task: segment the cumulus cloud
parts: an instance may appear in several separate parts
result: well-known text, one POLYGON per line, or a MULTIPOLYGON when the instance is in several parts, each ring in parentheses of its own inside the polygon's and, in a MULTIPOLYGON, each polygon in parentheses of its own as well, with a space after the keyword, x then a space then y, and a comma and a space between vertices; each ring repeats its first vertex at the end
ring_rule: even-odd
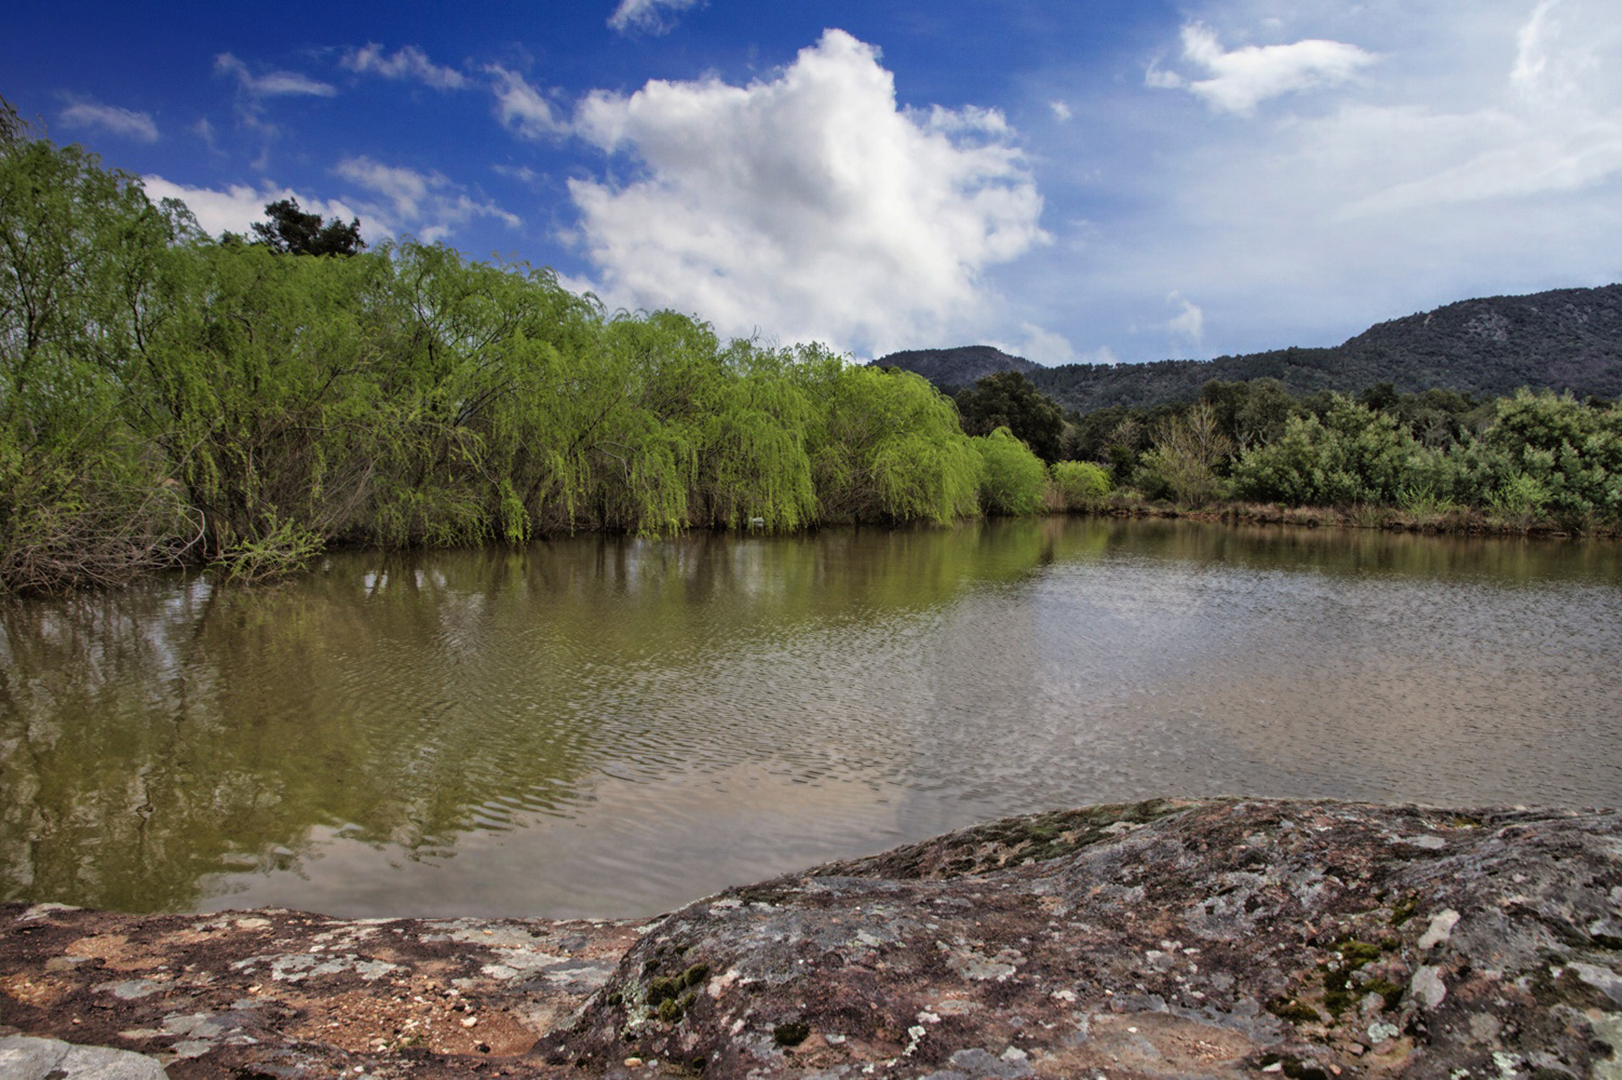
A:
POLYGON ((633 30, 657 34, 665 33, 674 27, 673 14, 697 6, 701 0, 621 0, 608 21, 608 26, 618 32, 625 33, 633 30))
POLYGON ((404 167, 386 165, 364 155, 342 160, 335 170, 339 176, 386 200, 386 208, 364 203, 360 204, 374 217, 388 224, 390 232, 410 228, 424 241, 432 242, 445 238, 459 226, 479 217, 493 218, 511 227, 521 226, 521 219, 492 203, 475 200, 462 188, 438 172, 424 173, 404 167))
POLYGON ((356 72, 374 74, 394 80, 413 79, 433 88, 443 90, 464 88, 468 82, 465 75, 453 68, 434 64, 422 49, 409 45, 401 47, 391 54, 385 54, 382 45, 369 42, 365 47, 347 51, 340 61, 343 67, 356 72))
POLYGON ((155 201, 170 198, 178 199, 188 206, 204 230, 214 236, 227 231, 246 235, 251 224, 264 219, 264 207, 269 203, 291 198, 297 199, 304 211, 348 221, 359 217, 363 234, 375 234, 379 223, 341 201, 318 199, 300 195, 291 188, 267 182, 256 188, 245 184, 231 185, 224 190, 188 186, 171 182, 158 175, 143 176, 143 184, 148 196, 155 201))
POLYGON ((537 139, 561 136, 569 131, 569 124, 561 118, 547 97, 527 82, 522 76, 499 65, 490 65, 486 70, 495 77, 496 115, 505 127, 524 138, 537 139))
POLYGON ((1048 240, 1038 222, 1043 203, 1003 116, 989 110, 898 110, 892 76, 880 63, 877 50, 835 29, 772 78, 738 87, 715 79, 683 83, 652 81, 630 96, 598 92, 580 102, 573 130, 607 152, 629 154, 642 166, 639 178, 623 184, 578 178, 569 182, 583 246, 599 277, 597 292, 612 303, 633 307, 671 307, 699 313, 729 334, 770 326, 784 340, 820 338, 850 349, 880 351, 941 337, 982 311, 988 298, 982 272, 1048 240))
POLYGON ((98 129, 112 135, 148 142, 155 142, 159 137, 158 129, 150 114, 104 104, 88 99, 75 99, 61 113, 61 123, 70 128, 98 129))
POLYGON ((254 75, 245 63, 230 53, 221 53, 216 58, 214 67, 217 74, 229 75, 235 78, 244 92, 254 97, 302 95, 331 97, 337 93, 336 89, 329 84, 318 81, 299 73, 287 71, 275 71, 262 75, 254 75))
POLYGON ((1207 79, 1190 79, 1175 72, 1151 68, 1146 78, 1147 85, 1162 88, 1185 88, 1203 99, 1215 111, 1250 115, 1262 101, 1293 92, 1343 83, 1376 59, 1372 54, 1350 44, 1313 38, 1283 45, 1250 46, 1224 51, 1214 31, 1197 22, 1184 25, 1181 33, 1184 59, 1210 73, 1207 79))

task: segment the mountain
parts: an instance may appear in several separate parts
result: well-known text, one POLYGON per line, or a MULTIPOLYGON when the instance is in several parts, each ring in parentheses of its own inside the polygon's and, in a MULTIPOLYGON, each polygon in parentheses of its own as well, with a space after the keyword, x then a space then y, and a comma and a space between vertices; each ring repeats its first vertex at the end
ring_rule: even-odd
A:
POLYGON ((1579 397, 1622 398, 1622 283, 1596 288, 1558 290, 1522 296, 1467 300, 1379 324, 1335 347, 1291 348, 1204 361, 1171 360, 1140 364, 1037 366, 987 347, 896 353, 875 362, 915 370, 942 387, 964 385, 971 364, 949 368, 954 378, 940 378, 907 359, 971 355, 983 365, 1003 361, 1003 367, 988 367, 982 374, 1013 367, 1067 408, 1083 412, 1114 405, 1136 406, 1195 400, 1205 382, 1276 378, 1298 395, 1332 389, 1354 394, 1385 381, 1404 393, 1439 387, 1487 398, 1510 393, 1522 386, 1569 391, 1579 397))
POLYGON ((1005 370, 1013 370, 1029 375, 1044 370, 1041 365, 1021 357, 1009 355, 994 347, 981 345, 942 349, 910 350, 893 353, 873 362, 875 366, 898 367, 921 375, 948 393, 956 389, 973 385, 980 378, 1005 370))

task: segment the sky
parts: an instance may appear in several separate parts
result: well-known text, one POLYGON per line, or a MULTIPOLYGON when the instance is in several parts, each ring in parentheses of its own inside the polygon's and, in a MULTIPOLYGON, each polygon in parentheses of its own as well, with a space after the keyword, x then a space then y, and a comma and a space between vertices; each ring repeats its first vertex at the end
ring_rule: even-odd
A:
POLYGON ((294 196, 304 208, 359 223, 373 245, 399 236, 452 245, 470 257, 550 266, 571 289, 594 292, 610 310, 674 309, 767 345, 818 340, 863 360, 900 349, 989 343, 1044 364, 1138 362, 1337 343, 1376 323, 1468 298, 1622 281, 1622 19, 1615 0, 1200 0, 1171 5, 1145 0, 904 0, 779 4, 723 0, 489 0, 457 6, 412 0, 261 4, 19 1, 0 40, 0 94, 58 143, 78 142, 143 180, 150 196, 183 198, 208 232, 245 231, 271 200, 294 196))

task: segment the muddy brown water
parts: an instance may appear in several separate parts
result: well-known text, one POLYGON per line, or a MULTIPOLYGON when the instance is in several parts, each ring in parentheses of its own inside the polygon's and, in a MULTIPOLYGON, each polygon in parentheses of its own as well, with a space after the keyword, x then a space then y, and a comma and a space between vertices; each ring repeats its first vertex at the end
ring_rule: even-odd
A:
POLYGON ((807 537, 581 538, 510 549, 415 555, 333 554, 315 574, 271 589, 220 588, 200 577, 159 579, 120 593, 0 603, 0 899, 61 902, 136 911, 284 905, 342 916, 438 915, 642 916, 670 909, 725 886, 876 850, 1003 814, 1165 795, 1257 794, 1440 804, 1615 805, 1622 800, 1622 547, 1613 542, 1441 538, 1330 530, 1236 529, 1187 523, 1048 519, 912 531, 826 531, 807 537))

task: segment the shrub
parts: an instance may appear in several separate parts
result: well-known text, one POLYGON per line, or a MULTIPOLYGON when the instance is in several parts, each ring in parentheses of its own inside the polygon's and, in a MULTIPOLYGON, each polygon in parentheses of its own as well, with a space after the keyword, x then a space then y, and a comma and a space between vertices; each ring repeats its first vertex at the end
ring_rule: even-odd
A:
POLYGON ((1047 469, 1030 448, 1007 428, 998 428, 989 435, 975 438, 973 443, 980 456, 983 467, 980 485, 980 502, 982 510, 989 514, 1012 515, 1037 513, 1044 507, 1048 476, 1047 469))
POLYGON ((1052 468, 1052 480, 1063 508, 1069 510, 1085 510, 1099 507, 1111 490, 1112 484, 1107 470, 1095 463, 1078 461, 1056 462, 1052 468))

